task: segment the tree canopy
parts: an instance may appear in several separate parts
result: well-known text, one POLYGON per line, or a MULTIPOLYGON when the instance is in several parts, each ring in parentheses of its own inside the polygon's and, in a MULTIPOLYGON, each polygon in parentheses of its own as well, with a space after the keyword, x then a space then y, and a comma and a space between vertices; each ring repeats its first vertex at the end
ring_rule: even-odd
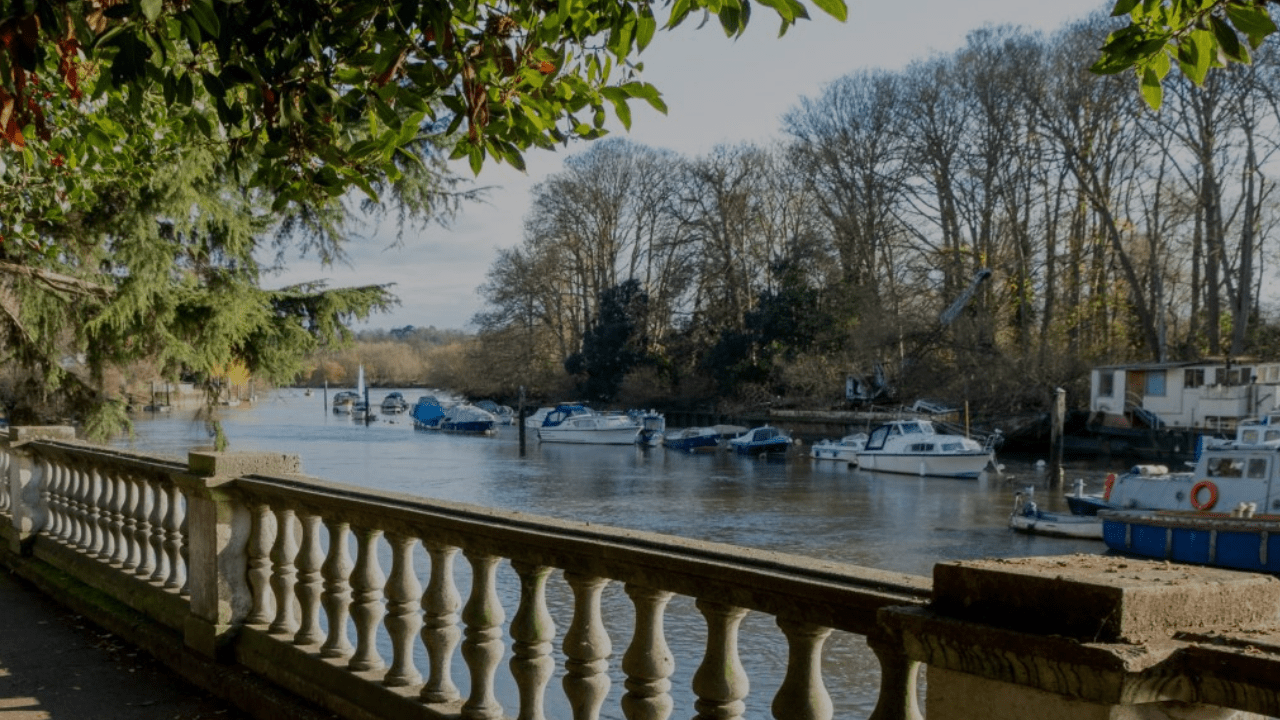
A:
POLYGON ((1095 72, 1110 74, 1132 70, 1136 72, 1143 97, 1151 107, 1158 109, 1163 103, 1163 82, 1175 65, 1189 79, 1198 85, 1203 83, 1210 69, 1224 67, 1231 63, 1250 64, 1252 50, 1256 50, 1266 37, 1276 32, 1277 28, 1266 7, 1276 0, 1116 0, 1112 16, 1129 16, 1131 23, 1111 34, 1101 51, 1101 58, 1092 66, 1095 72))

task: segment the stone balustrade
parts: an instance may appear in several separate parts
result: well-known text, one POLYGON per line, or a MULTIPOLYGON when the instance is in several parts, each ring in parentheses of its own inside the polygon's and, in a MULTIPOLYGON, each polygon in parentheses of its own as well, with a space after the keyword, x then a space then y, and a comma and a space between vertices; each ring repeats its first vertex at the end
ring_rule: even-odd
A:
POLYGON ((334 484, 301 475, 297 459, 281 455, 192 453, 186 464, 76 443, 65 429, 22 428, 0 443, 0 512, 11 565, 33 574, 31 562, 54 568, 136 610, 176 640, 187 657, 251 672, 344 718, 595 719, 661 720, 672 717, 825 720, 835 716, 823 654, 833 632, 862 636, 878 661, 881 679, 873 719, 920 718, 916 677, 922 662, 930 667, 929 718, 1044 716, 1117 717, 1175 717, 1187 706, 1203 717, 1228 717, 1236 711, 1280 714, 1271 677, 1280 676, 1280 644, 1270 632, 1280 610, 1280 582, 1266 576, 1181 574, 1134 583, 1118 568, 1137 562, 1090 556, 1088 563, 1061 559, 992 569, 963 563, 943 564, 931 579, 776 553, 527 515, 334 484), (772 617, 773 631, 749 625, 781 649, 778 677, 751 677, 739 646, 746 617, 772 617), (704 641, 697 657, 675 657, 667 612, 676 599, 690 603, 701 627, 680 626, 704 641), (1212 623, 1186 610, 1217 596, 1212 623), (674 686, 677 666, 693 669, 685 687, 674 686), (771 689, 771 698, 751 694, 753 683, 771 689), (1053 568, 1088 566, 1073 575, 1053 568))

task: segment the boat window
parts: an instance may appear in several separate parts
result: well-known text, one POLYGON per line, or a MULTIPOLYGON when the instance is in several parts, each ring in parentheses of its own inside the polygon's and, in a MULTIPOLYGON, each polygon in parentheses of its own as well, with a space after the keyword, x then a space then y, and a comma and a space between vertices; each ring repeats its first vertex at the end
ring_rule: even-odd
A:
POLYGON ((895 429, 888 426, 881 426, 872 431, 867 441, 865 448, 869 450, 877 450, 882 449, 891 429, 895 429))
POLYGON ((919 423, 904 423, 902 426, 902 431, 904 434, 911 433, 911 434, 918 433, 922 433, 923 431, 919 423))
POLYGON ((1259 435, 1259 431, 1254 429, 1245 429, 1241 431, 1241 442, 1249 444, 1256 444, 1260 442, 1259 435))
POLYGON ((917 443, 911 445, 909 451, 915 453, 929 453, 934 452, 934 445, 931 443, 917 443))
POLYGON ((963 450, 963 446, 958 443, 949 443, 942 446, 942 451, 947 452, 958 452, 963 450))
POLYGON ((1251 458, 1248 464, 1247 477, 1255 479, 1263 479, 1267 477, 1267 462, 1265 458, 1251 458))
POLYGON ((1280 430, 1266 430, 1264 438, 1265 436, 1264 442, 1270 442, 1280 440, 1280 430))
POLYGON ((1245 460, 1238 458, 1211 458, 1207 464, 1207 475, 1211 477, 1238 478, 1243 476, 1244 466, 1245 460))

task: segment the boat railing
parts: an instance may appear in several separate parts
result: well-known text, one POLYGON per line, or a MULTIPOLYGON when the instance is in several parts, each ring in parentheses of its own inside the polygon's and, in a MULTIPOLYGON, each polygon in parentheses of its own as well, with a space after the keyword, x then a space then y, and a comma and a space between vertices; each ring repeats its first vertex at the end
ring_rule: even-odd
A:
MULTIPOLYGON (((1003 612, 973 614, 965 597, 1020 603, 1030 580, 958 582, 970 569, 962 564, 939 565, 933 579, 798 556, 344 486, 302 475, 296 458, 275 454, 191 453, 186 463, 117 451, 17 428, 0 447, 6 563, 28 575, 44 564, 123 603, 160 629, 137 634, 155 654, 182 652, 265 678, 343 718, 460 718, 625 717, 629 720, 670 718, 833 718, 832 689, 846 698, 862 680, 824 671, 829 637, 849 635, 866 642, 880 689, 873 699, 875 720, 921 718, 917 669, 928 662, 931 710, 949 718, 980 689, 995 705, 1022 692, 1037 692, 1038 702, 1110 704, 1207 702, 1254 712, 1280 713, 1270 679, 1280 672, 1280 647, 1249 654, 1251 673, 1225 674, 1226 651, 1176 638, 1142 652, 1169 655, 1167 662, 1130 662, 1133 640, 1089 637, 1073 642, 1056 627, 1041 633, 1003 612)), ((1048 595, 1072 606, 1072 616, 1107 617, 1088 606, 1101 594, 1070 586, 1048 595)), ((1232 607, 1280 607, 1280 590, 1232 607)), ((1050 557, 1050 579, 1064 573, 1050 557)))

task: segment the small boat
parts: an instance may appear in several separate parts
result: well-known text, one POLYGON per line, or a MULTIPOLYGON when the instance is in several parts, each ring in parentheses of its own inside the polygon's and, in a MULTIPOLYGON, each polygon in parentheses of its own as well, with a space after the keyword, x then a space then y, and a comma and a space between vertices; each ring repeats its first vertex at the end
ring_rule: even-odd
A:
POLYGON ((1134 510, 1100 512, 1104 540, 1110 549, 1128 555, 1266 573, 1280 573, 1280 515, 1255 515, 1256 505, 1242 502, 1229 514, 1206 514, 1194 511, 1134 510))
POLYGON ((335 394, 332 403, 332 408, 334 413, 351 414, 359 397, 358 393, 351 391, 340 391, 335 394))
POLYGON ((409 408, 409 403, 403 396, 403 394, 397 391, 393 391, 386 396, 382 401, 380 405, 381 409, 384 414, 400 414, 406 412, 409 408))
POLYGON ((665 432, 665 417, 659 412, 652 410, 630 410, 626 413, 629 418, 641 426, 641 431, 637 438, 637 443, 644 446, 656 447, 662 444, 665 432))
POLYGON ((496 416, 474 405, 466 403, 460 403, 444 409, 444 413, 439 422, 439 430, 446 432, 469 434, 495 434, 498 421, 496 416))
POLYGON ((863 449, 856 452, 858 467, 865 470, 912 475, 976 479, 988 465, 995 465, 994 451, 990 446, 966 437, 938 432, 931 421, 922 419, 892 421, 876 428, 870 433, 863 449))
POLYGON ((599 413, 582 405, 572 404, 562 404, 547 413, 538 430, 540 441, 581 444, 634 444, 641 431, 641 426, 625 415, 599 413))
POLYGON ((692 453, 697 452, 709 452, 714 451, 719 447, 720 435, 714 427, 693 427, 673 431, 664 435, 663 444, 668 449, 692 453))
POLYGON ((755 456, 770 454, 785 454, 791 445, 791 438, 784 432, 778 428, 767 425, 752 429, 741 435, 730 440, 729 444, 736 454, 755 456))
POLYGON ((844 437, 837 441, 825 439, 818 441, 811 446, 810 456, 817 460, 833 460, 852 463, 857 461, 857 452, 864 448, 867 438, 866 433, 856 433, 844 437))
POLYGON ((418 398, 411 412, 414 427, 418 429, 438 430, 445 414, 443 406, 435 396, 425 395, 418 398))
POLYGON ((1023 491, 1015 494, 1014 506, 1009 519, 1009 527, 1017 532, 1057 537, 1084 539, 1103 539, 1103 524, 1101 518, 1075 515, 1070 513, 1053 513, 1040 510, 1034 500, 1034 487, 1028 487, 1023 491))
POLYGON ((513 425, 515 412, 510 406, 500 405, 493 401, 488 399, 476 402, 475 406, 483 410, 492 414, 496 417, 498 425, 513 425))

